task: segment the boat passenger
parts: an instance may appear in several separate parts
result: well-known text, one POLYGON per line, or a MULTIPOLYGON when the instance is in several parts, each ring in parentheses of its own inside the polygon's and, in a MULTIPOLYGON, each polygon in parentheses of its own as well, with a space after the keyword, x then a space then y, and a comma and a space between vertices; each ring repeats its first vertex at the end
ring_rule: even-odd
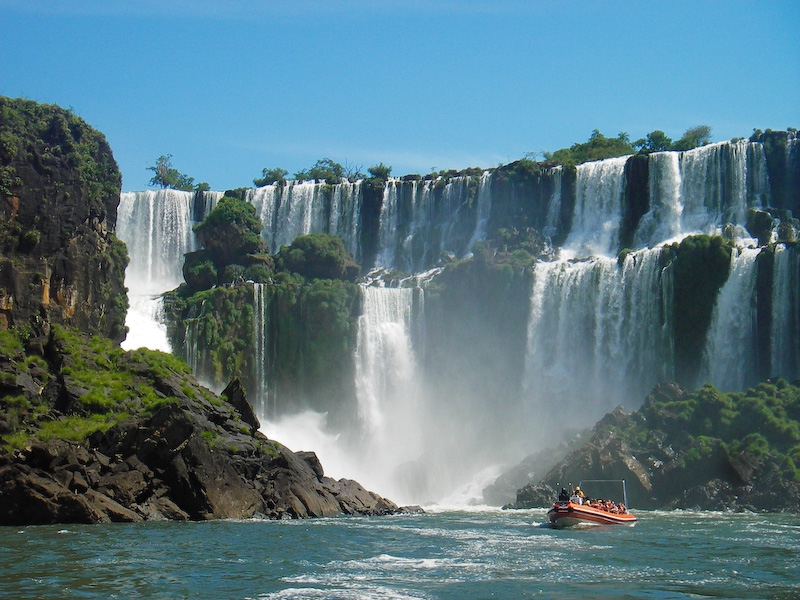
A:
POLYGON ((569 499, 569 494, 566 489, 562 487, 558 497, 559 502, 560 501, 568 501, 569 499))

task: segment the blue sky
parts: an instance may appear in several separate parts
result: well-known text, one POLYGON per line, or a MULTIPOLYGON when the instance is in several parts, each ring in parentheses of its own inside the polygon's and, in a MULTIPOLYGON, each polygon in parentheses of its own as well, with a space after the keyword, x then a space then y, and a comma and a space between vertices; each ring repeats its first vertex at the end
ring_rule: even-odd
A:
POLYGON ((217 190, 250 185, 265 167, 282 167, 292 174, 325 157, 365 169, 381 161, 393 167, 393 175, 477 166, 487 168, 518 159, 529 152, 552 151, 587 139, 594 128, 609 136, 625 131, 635 140, 658 128, 677 139, 690 126, 709 124, 715 141, 751 135, 753 129, 800 127, 800 1, 617 1, 459 0, 293 0, 0 0, 0 94, 67 106, 108 137, 123 176, 123 190, 146 190, 157 156, 172 153, 174 167, 217 190))

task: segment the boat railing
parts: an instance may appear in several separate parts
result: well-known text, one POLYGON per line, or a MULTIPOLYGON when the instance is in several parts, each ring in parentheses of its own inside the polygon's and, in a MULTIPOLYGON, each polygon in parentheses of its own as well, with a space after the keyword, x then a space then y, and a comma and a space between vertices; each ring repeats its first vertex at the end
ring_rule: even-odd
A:
POLYGON ((579 487, 583 489, 585 483, 621 483, 623 491, 623 503, 626 508, 629 508, 626 485, 625 479, 588 479, 586 480, 581 480, 579 483, 579 487))

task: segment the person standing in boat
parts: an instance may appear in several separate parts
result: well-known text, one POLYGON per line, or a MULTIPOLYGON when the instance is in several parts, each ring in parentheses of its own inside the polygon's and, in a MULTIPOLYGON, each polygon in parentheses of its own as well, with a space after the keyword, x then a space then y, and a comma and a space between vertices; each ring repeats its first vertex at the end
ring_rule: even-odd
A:
POLYGON ((570 501, 576 504, 582 505, 584 501, 585 497, 584 493, 581 491, 580 487, 576 487, 570 499, 570 501))

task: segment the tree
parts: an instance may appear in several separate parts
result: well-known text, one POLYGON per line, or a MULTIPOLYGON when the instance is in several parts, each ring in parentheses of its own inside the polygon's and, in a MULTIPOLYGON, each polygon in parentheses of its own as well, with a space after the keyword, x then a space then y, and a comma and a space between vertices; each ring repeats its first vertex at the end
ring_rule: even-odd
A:
POLYGON ((673 142, 662 130, 655 130, 647 134, 646 139, 637 140, 634 144, 635 147, 652 152, 660 152, 669 150, 672 148, 673 142))
POLYGON ((279 167, 270 169, 264 168, 262 171, 262 177, 254 179, 253 182, 256 187, 261 187, 272 184, 285 182, 285 177, 288 173, 288 171, 279 167))
POLYGON ((388 166, 382 162, 377 165, 368 168, 368 171, 373 178, 384 180, 384 181, 388 179, 391 173, 392 167, 388 166))
POLYGON ((172 154, 160 156, 156 161, 156 165, 147 167, 147 170, 152 170, 155 174, 150 180, 149 185, 154 186, 159 186, 165 189, 169 188, 187 191, 194 191, 194 178, 181 173, 172 166, 172 154))
POLYGON ((324 158, 316 161, 315 165, 308 170, 300 171, 295 174, 295 178, 299 180, 314 180, 325 181, 326 183, 333 184, 339 183, 345 176, 345 169, 340 163, 336 162, 329 158, 324 158))
POLYGON ((674 143, 672 149, 683 151, 706 145, 710 142, 711 136, 711 127, 706 125, 701 125, 689 129, 685 132, 681 139, 674 143))
POLYGON ((604 136, 599 130, 595 129, 587 142, 574 144, 569 148, 560 149, 552 153, 545 153, 545 158, 550 161, 566 165, 576 165, 584 162, 605 159, 634 153, 634 149, 630 142, 628 134, 622 131, 615 139, 604 136))

